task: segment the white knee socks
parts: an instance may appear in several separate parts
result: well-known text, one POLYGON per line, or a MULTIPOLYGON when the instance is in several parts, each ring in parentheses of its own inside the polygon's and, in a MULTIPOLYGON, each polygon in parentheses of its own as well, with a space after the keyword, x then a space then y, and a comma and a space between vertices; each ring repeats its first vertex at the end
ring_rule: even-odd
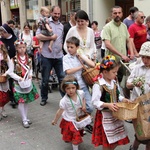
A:
POLYGON ((73 150, 78 150, 78 145, 76 145, 72 144, 73 150))
POLYGON ((22 120, 23 121, 27 121, 27 112, 28 108, 27 104, 23 103, 19 103, 18 106, 18 108, 21 114, 22 120))

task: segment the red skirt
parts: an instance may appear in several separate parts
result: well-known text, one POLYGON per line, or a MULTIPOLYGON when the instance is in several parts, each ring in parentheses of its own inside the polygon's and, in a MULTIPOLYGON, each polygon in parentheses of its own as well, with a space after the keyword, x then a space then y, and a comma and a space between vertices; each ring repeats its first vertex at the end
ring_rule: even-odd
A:
POLYGON ((9 92, 6 92, 0 91, 0 107, 2 107, 9 102, 9 92))
POLYGON ((112 148, 116 147, 118 145, 124 145, 129 143, 129 141, 128 137, 125 137, 125 138, 118 141, 114 143, 110 144, 109 144, 105 133, 103 128, 102 121, 102 116, 103 118, 101 111, 99 110, 98 109, 96 113, 95 120, 93 129, 92 138, 92 144, 94 144, 96 148, 97 147, 100 145, 103 145, 103 147, 112 148))
POLYGON ((76 129, 73 124, 72 122, 69 122, 64 119, 62 119, 60 125, 61 130, 61 134, 63 135, 62 139, 66 142, 70 142, 75 145, 77 145, 83 142, 82 138, 83 134, 83 130, 76 130, 76 129))

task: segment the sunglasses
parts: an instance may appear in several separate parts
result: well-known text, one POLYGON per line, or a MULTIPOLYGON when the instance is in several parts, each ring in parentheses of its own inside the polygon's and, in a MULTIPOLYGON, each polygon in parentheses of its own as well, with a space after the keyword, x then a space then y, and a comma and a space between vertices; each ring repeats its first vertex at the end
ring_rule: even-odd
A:
POLYGON ((147 17, 145 16, 141 16, 141 19, 145 19, 147 17))

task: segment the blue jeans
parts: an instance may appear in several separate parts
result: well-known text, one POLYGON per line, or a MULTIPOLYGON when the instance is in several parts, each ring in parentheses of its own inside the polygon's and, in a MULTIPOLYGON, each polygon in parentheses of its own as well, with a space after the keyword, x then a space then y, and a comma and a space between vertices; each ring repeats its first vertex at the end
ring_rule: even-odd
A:
POLYGON ((86 102, 86 108, 88 113, 92 113, 93 109, 93 106, 91 100, 92 98, 90 93, 88 87, 84 87, 80 89, 83 90, 85 95, 84 97, 86 102))
MULTIPOLYGON (((65 75, 63 71, 63 67, 62 58, 58 58, 54 59, 50 58, 47 58, 41 55, 41 69, 42 67, 41 74, 42 78, 41 89, 41 95, 42 101, 47 101, 48 97, 48 84, 49 80, 50 72, 52 69, 53 67, 55 70, 55 72, 58 78, 59 84, 60 84, 63 79, 65 75)), ((64 96, 64 94, 60 89, 61 96, 64 96)))

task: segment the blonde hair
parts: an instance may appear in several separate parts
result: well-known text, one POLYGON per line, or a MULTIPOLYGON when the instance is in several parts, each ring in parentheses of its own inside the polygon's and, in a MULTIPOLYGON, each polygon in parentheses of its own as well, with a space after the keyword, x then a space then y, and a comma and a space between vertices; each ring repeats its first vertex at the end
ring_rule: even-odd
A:
POLYGON ((0 51, 4 52, 3 53, 3 56, 5 61, 8 61, 7 55, 8 56, 7 50, 4 44, 3 43, 1 44, 0 45, 1 46, 0 51))
POLYGON ((45 7, 47 6, 42 6, 40 10, 40 13, 44 12, 43 11, 51 13, 50 12, 49 8, 45 7))

